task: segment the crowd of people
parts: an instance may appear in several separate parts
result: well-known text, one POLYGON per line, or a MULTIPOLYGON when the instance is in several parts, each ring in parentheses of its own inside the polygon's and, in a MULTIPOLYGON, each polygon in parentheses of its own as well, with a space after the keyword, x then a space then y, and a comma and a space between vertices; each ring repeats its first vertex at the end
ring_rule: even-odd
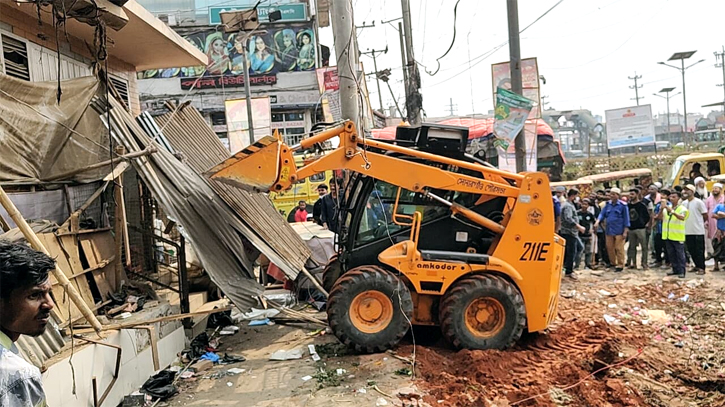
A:
POLYGON ((584 197, 576 188, 557 187, 552 191, 557 233, 566 240, 564 271, 567 277, 576 279, 575 270, 579 269, 584 259, 584 267, 592 270, 603 268, 621 273, 625 268, 633 270, 652 268, 671 269, 668 275, 684 278, 688 272, 704 275, 706 271, 706 260, 715 260, 710 272, 720 272, 720 262, 725 261, 725 196, 722 183, 715 183, 709 191, 704 177, 696 176, 693 183, 668 189, 656 182, 648 186, 637 185, 625 191, 617 187, 600 189, 584 197))

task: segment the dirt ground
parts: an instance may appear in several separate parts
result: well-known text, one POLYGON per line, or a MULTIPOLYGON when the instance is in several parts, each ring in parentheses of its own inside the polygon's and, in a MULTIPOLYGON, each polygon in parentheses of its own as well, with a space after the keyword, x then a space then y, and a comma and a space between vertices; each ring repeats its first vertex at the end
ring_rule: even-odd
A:
POLYGON ((233 365, 219 366, 197 378, 181 381, 179 394, 166 403, 170 406, 328 406, 332 405, 475 406, 725 406, 725 274, 690 275, 686 280, 665 278, 662 269, 615 274, 611 272, 582 272, 578 281, 566 280, 563 285, 558 319, 547 332, 526 335, 514 349, 503 351, 453 351, 432 330, 416 330, 418 342, 413 347, 411 335, 392 353, 369 355, 348 355, 332 335, 310 335, 317 328, 284 326, 243 327, 235 336, 222 338, 221 350, 246 356, 247 361, 233 365), (269 361, 269 354, 281 349, 304 349, 302 360, 269 361), (322 361, 314 362, 307 351, 307 344, 317 344, 322 361), (239 375, 216 377, 232 367, 247 369, 239 375), (411 364, 405 361, 416 360, 415 376, 411 376, 411 364), (305 375, 314 377, 303 382, 305 375))

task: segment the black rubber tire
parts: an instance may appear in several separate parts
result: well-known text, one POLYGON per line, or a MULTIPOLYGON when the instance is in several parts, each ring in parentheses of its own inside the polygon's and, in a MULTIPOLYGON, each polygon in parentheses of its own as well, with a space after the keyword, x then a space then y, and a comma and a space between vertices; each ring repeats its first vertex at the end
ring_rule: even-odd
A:
POLYGON ((505 349, 515 344, 521 336, 526 326, 526 313, 522 295, 514 285, 502 277, 488 274, 482 275, 471 275, 455 283, 444 296, 441 303, 439 316, 443 335, 453 346, 459 349, 505 349), (490 297, 496 299, 503 307, 505 318, 504 326, 498 334, 489 338, 476 337, 467 327, 464 319, 466 310, 473 300, 482 297, 490 297))
POLYGON ((322 284, 324 289, 329 293, 331 292, 335 282, 338 280, 343 273, 342 266, 341 262, 338 259, 338 255, 334 254, 329 260, 323 271, 322 280, 322 284))
POLYGON ((410 329, 414 306, 408 288, 397 276, 377 266, 361 266, 348 271, 336 283, 328 299, 327 312, 329 325, 336 337, 344 344, 359 353, 374 353, 383 352, 396 346, 410 329), (360 331, 351 321, 349 313, 352 302, 360 293, 371 290, 379 291, 392 300, 393 308, 392 318, 389 324, 379 332, 371 334, 360 331))

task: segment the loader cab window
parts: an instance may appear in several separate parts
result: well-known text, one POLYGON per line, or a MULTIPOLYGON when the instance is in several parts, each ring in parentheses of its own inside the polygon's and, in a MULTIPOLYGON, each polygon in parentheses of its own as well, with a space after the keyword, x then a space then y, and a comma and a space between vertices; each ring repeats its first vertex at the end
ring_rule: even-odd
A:
MULTIPOLYGON (((394 223, 392 218, 398 187, 375 179, 372 190, 364 201, 360 200, 354 200, 364 207, 363 212, 354 245, 357 247, 376 240, 387 237, 405 228, 394 223)), ((417 211, 421 212, 423 223, 443 217, 449 216, 450 212, 448 207, 438 202, 423 198, 419 194, 406 190, 402 190, 398 210, 400 214, 412 215, 417 211)), ((478 195, 457 193, 452 191, 431 191, 437 195, 461 204, 467 206, 475 203, 478 195)))

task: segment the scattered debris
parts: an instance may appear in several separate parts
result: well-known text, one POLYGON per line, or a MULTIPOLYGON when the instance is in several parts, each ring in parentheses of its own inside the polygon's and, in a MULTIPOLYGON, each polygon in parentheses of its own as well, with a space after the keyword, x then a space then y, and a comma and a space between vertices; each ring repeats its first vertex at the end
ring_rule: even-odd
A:
POLYGON ((305 382, 310 380, 314 377, 308 375, 306 376, 304 376, 300 379, 305 382))
POLYGON ((169 370, 163 370, 150 378, 144 383, 140 391, 151 396, 154 400, 159 399, 163 401, 178 393, 178 390, 173 383, 176 373, 169 370))
POLYGON ((205 371, 211 369, 213 366, 213 362, 209 360, 201 360, 191 365, 190 369, 197 373, 205 371))
POLYGON ((234 375, 243 373, 247 370, 246 369, 236 368, 232 368, 227 370, 228 373, 234 375))
POLYGON ((223 329, 219 331, 219 334, 225 336, 233 335, 239 332, 239 327, 234 325, 230 325, 223 328, 223 329))
POLYGON ((279 350, 270 355, 269 360, 281 361, 288 360, 298 359, 302 358, 302 351, 298 349, 288 351, 286 350, 279 350))
POLYGON ((264 318, 266 319, 258 320, 254 320, 250 321, 248 325, 251 326, 273 325, 275 325, 275 323, 268 318, 264 318))
POLYGON ((331 356, 336 357, 345 356, 350 354, 350 349, 343 344, 339 342, 331 342, 329 343, 316 345, 316 349, 317 353, 321 356, 325 356, 329 357, 331 356))
POLYGON ((412 376, 413 373, 409 368, 405 367, 407 368, 402 368, 397 370, 394 372, 396 375, 405 376, 412 376))
POLYGON ((376 402, 376 406, 386 406, 389 404, 386 399, 385 399, 381 397, 379 398, 378 398, 376 402))

